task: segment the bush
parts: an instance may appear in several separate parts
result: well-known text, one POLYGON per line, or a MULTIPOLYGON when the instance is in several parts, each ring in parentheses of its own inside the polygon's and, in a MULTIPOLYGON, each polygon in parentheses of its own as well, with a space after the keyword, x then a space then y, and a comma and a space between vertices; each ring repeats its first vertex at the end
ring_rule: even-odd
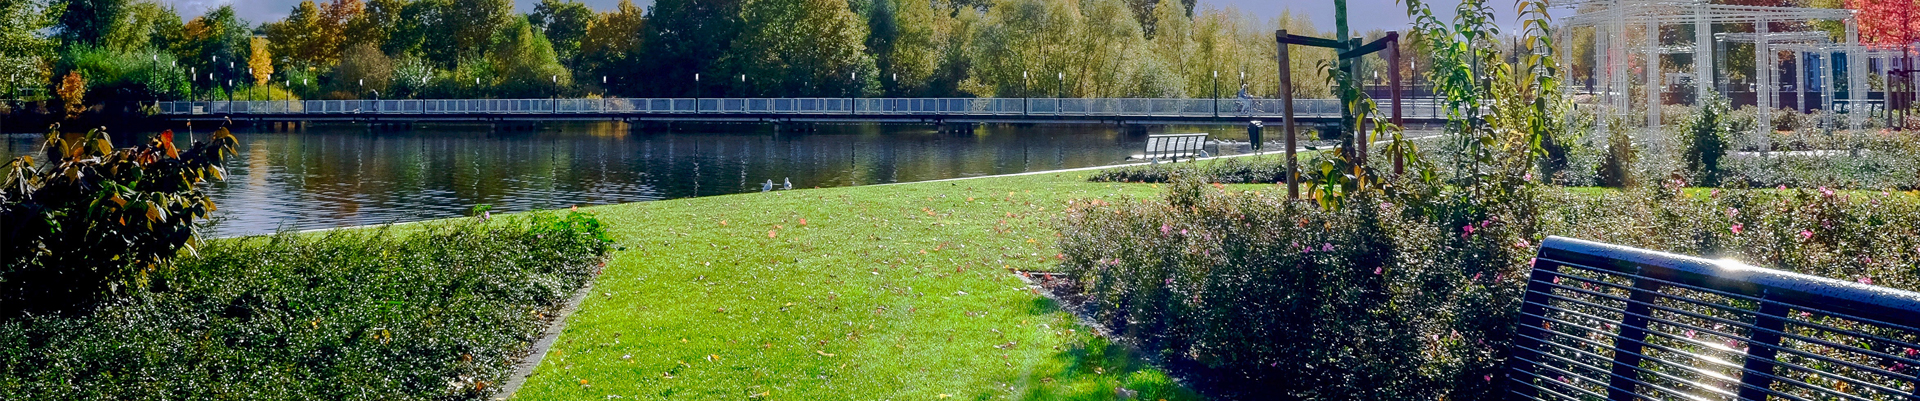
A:
POLYGON ((1088 178, 1090 182, 1168 183, 1174 182, 1176 177, 1191 177, 1202 181, 1224 183, 1280 183, 1286 180, 1286 165, 1284 157, 1253 156, 1231 158, 1201 162, 1150 164, 1101 170, 1088 178))
POLYGON ((1910 194, 1804 191, 1777 192, 1734 189, 1682 193, 1675 186, 1651 186, 1600 196, 1509 186, 1442 190, 1432 203, 1360 192, 1341 207, 1326 211, 1267 192, 1231 193, 1196 184, 1174 185, 1160 201, 1076 202, 1060 225, 1061 268, 1073 278, 1066 299, 1084 299, 1084 311, 1120 338, 1159 353, 1166 363, 1189 368, 1201 387, 1234 399, 1498 399, 1503 392, 1505 360, 1534 242, 1546 235, 1558 235, 1710 257, 1732 257, 1762 266, 1910 290, 1920 289, 1920 243, 1886 232, 1920 232, 1920 199, 1910 194))
POLYGON ((1627 133, 1628 129, 1621 124, 1616 123, 1609 126, 1610 130, 1606 153, 1596 173, 1600 185, 1610 187, 1626 187, 1634 184, 1631 168, 1636 159, 1636 153, 1633 147, 1633 142, 1627 133))
POLYGON ((47 164, 37 167, 32 156, 17 157, 7 165, 4 189, 0 189, 0 216, 4 216, 5 265, 0 274, 0 318, 26 313, 75 312, 104 296, 147 285, 151 276, 183 248, 191 254, 197 239, 196 223, 216 207, 197 185, 207 179, 223 179, 222 162, 233 153, 237 140, 223 128, 183 153, 174 147, 171 131, 164 132, 138 147, 115 149, 104 129, 95 129, 71 143, 56 131, 48 135, 41 153, 47 164))
POLYGON ((608 240, 598 220, 584 212, 505 218, 489 224, 473 219, 400 228, 334 231, 323 234, 293 234, 209 241, 199 256, 178 259, 176 269, 154 275, 154 285, 82 316, 34 316, 0 321, 0 399, 371 399, 422 400, 484 398, 494 393, 555 310, 597 272, 595 261, 607 252, 608 240))
POLYGON ((1477 399, 1497 396, 1497 389, 1479 377, 1499 371, 1497 346, 1506 342, 1527 254, 1523 233, 1532 218, 1500 204, 1530 204, 1512 199, 1487 204, 1449 192, 1447 204, 1422 206, 1384 202, 1371 191, 1354 192, 1342 206, 1328 211, 1285 199, 1284 193, 1230 193, 1188 181, 1170 186, 1167 197, 1154 202, 1076 202, 1061 225, 1062 268, 1075 279, 1086 310, 1116 335, 1158 353, 1170 363, 1193 368, 1201 386, 1250 399, 1291 398, 1326 399, 1477 399))
POLYGON ((1717 99, 1706 100, 1704 106, 1687 121, 1684 129, 1687 135, 1681 152, 1686 171, 1692 175, 1696 183, 1707 186, 1717 186, 1720 179, 1720 162, 1727 152, 1727 133, 1725 120, 1726 108, 1724 103, 1717 99))

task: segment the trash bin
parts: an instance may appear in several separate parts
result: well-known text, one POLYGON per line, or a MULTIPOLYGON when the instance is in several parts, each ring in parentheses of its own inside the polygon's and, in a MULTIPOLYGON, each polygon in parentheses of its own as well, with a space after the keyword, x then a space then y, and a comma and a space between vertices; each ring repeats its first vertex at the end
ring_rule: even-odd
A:
POLYGON ((1253 150, 1258 151, 1262 149, 1263 139, 1262 141, 1263 122, 1258 120, 1250 121, 1247 127, 1247 134, 1253 150))

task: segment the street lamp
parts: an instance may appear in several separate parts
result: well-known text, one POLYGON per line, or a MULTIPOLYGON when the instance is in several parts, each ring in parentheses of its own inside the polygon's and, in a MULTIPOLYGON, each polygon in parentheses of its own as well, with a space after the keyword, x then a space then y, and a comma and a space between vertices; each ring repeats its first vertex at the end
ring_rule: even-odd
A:
POLYGON ((1023 114, 1028 114, 1030 111, 1030 99, 1031 95, 1030 90, 1028 87, 1029 73, 1028 71, 1023 71, 1023 88, 1022 92, 1023 96, 1023 114))
POLYGON ((700 94, 701 96, 699 85, 700 79, 701 77, 699 73, 695 73, 694 76, 695 85, 693 89, 694 91, 694 100, 695 100, 693 112, 697 114, 700 110, 700 94))
POLYGON ((1218 71, 1213 69, 1212 74, 1213 87, 1212 94, 1213 113, 1215 118, 1219 116, 1218 109, 1219 98, 1218 89, 1218 71))

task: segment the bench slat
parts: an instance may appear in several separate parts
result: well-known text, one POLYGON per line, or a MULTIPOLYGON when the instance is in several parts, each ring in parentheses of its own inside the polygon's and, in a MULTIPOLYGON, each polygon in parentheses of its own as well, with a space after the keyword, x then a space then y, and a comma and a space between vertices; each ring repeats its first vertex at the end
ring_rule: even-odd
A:
POLYGON ((1712 260, 1552 236, 1543 242, 1520 306, 1507 383, 1512 394, 1521 399, 1564 399, 1567 394, 1604 392, 1612 400, 1671 398, 1673 389, 1686 389, 1694 395, 1726 396, 1737 390, 1737 399, 1802 398, 1880 399, 1891 393, 1895 398, 1920 401, 1920 380, 1893 364, 1920 365, 1920 356, 1906 354, 1920 343, 1920 293, 1712 260), (1647 371, 1646 363, 1693 372, 1679 376, 1647 371), (1599 348, 1602 343, 1611 348, 1609 366, 1601 372, 1599 348), (1702 373, 1730 369, 1736 362, 1742 368, 1724 375, 1702 373), (1704 394, 1700 385, 1723 383, 1704 394), (1604 325, 1601 338, 1585 337, 1604 325), (1595 351, 1567 355, 1565 351, 1591 348, 1595 351), (1578 344, 1562 344, 1572 337, 1578 344), (1825 385, 1831 381, 1850 385, 1825 385))

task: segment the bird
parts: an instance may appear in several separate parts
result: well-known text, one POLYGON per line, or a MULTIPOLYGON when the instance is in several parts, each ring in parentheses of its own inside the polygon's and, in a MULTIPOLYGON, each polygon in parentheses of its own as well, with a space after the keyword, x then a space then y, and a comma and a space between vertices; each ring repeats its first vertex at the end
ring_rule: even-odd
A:
POLYGON ((773 182, 769 179, 763 184, 762 188, 762 192, 767 192, 773 190, 773 182))
POLYGON ((790 190, 794 188, 789 178, 783 178, 784 183, 782 187, 783 190, 790 190))

